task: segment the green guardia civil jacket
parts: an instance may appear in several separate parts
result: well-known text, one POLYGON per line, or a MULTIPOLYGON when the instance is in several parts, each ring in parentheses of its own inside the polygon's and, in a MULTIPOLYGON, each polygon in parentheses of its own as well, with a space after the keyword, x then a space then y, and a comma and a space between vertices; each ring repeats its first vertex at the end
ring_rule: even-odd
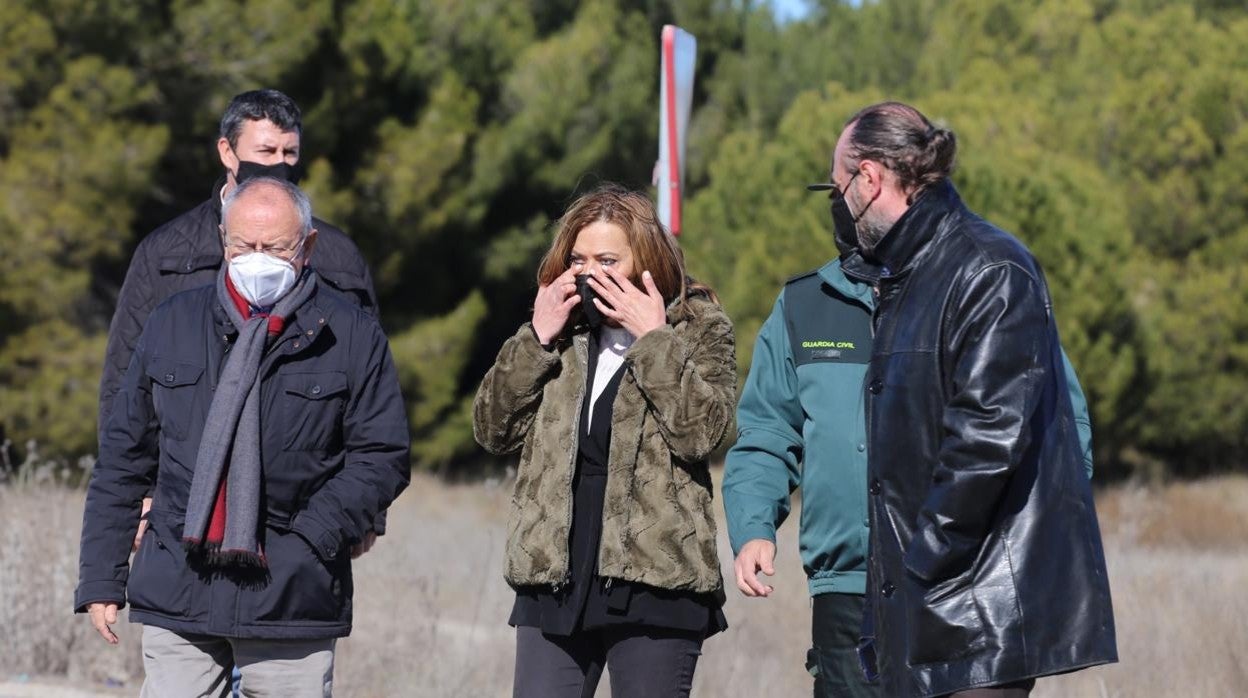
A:
MULTIPOLYGON (((795 278, 786 284, 759 333, 737 414, 738 439, 726 457, 723 497, 733 555, 752 539, 775 540, 775 532, 790 513, 790 493, 800 486, 802 497, 799 546, 811 596, 830 592, 864 594, 869 523, 867 516, 867 463, 863 381, 872 351, 871 324, 875 301, 871 286, 847 278, 838 259, 817 270, 795 278)), ((1063 352, 1067 382, 1088 477, 1092 472, 1091 424, 1085 399, 1072 367, 1063 352)))
MULTIPOLYGON (((736 387, 734 338, 730 321, 718 305, 698 295, 668 308, 668 325, 638 338, 625 355, 624 374, 614 403, 602 532, 598 557, 598 576, 666 589, 711 592, 722 588, 707 458, 724 437, 732 422, 736 387)), ((587 385, 588 333, 582 328, 545 350, 528 323, 505 343, 479 389, 474 402, 474 435, 485 450, 498 455, 521 451, 508 525, 505 578, 513 586, 562 585, 569 577, 569 540, 580 415, 587 385)))

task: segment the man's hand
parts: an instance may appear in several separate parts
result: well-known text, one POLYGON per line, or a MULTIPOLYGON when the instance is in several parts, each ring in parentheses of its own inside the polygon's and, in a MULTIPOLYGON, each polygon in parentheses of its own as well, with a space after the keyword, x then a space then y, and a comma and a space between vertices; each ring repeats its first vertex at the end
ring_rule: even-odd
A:
POLYGON ((360 542, 351 547, 351 558, 356 559, 366 553, 372 548, 378 537, 375 531, 368 531, 360 542))
POLYGON ((769 576, 773 576, 775 572, 773 564, 776 550, 775 543, 765 539, 754 539, 744 545, 737 556, 734 564, 738 589, 747 597, 768 597, 775 590, 772 586, 763 584, 756 576, 759 571, 769 576))
POLYGON ((137 552, 139 548, 142 538, 147 528, 148 524, 146 517, 152 506, 153 499, 150 497, 146 497, 142 500, 141 517, 138 528, 133 541, 132 548, 132 552, 137 552))
POLYGON ((118 604, 111 603, 89 603, 87 609, 92 624, 106 642, 112 645, 117 645, 119 641, 118 637, 113 633, 110 626, 117 622, 118 604))

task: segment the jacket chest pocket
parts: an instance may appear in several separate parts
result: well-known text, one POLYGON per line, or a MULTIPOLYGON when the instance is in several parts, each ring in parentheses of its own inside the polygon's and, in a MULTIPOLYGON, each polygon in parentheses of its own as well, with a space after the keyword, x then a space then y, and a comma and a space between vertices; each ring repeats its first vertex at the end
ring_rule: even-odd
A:
POLYGON ((280 425, 284 440, 283 449, 293 451, 325 450, 342 443, 341 426, 348 393, 348 385, 345 373, 336 371, 310 373, 284 374, 279 379, 280 393, 278 398, 279 408, 276 414, 276 421, 280 425))
POLYGON ((195 413, 194 405, 198 384, 204 372, 204 365, 174 361, 154 356, 145 367, 146 374, 151 379, 153 405, 160 423, 161 432, 168 438, 179 440, 186 439, 190 417, 195 413))

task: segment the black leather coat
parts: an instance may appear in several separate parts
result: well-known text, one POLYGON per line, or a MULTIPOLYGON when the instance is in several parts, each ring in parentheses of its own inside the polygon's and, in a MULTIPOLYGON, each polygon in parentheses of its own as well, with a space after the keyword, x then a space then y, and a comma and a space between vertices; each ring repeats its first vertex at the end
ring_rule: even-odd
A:
POLYGON ((1116 660, 1115 636, 1106 566, 1090 487, 1084 472, 1046 283, 1039 265, 1021 242, 969 212, 947 180, 925 191, 882 240, 875 253, 881 264, 874 350, 865 385, 868 418, 871 542, 868 593, 885 696, 929 696, 1068 671, 1116 660))

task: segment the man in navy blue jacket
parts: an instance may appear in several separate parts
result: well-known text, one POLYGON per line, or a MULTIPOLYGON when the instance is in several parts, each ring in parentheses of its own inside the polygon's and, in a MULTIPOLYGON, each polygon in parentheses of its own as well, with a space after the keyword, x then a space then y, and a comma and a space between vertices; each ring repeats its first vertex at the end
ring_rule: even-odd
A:
POLYGON ((350 634, 352 613, 351 547, 373 530, 376 518, 409 483, 409 438, 406 415, 387 341, 375 318, 321 279, 308 261, 317 242, 307 198, 291 183, 263 176, 237 186, 225 199, 220 233, 226 262, 211 285, 177 294, 156 308, 146 322, 101 434, 100 455, 87 492, 75 609, 88 614, 105 641, 118 642, 110 627, 128 601, 132 620, 144 624, 145 695, 219 695, 228 685, 231 667, 241 668, 243 693, 322 696, 331 690, 334 639, 350 634), (155 482, 149 527, 131 566, 127 563, 142 498, 155 482))

